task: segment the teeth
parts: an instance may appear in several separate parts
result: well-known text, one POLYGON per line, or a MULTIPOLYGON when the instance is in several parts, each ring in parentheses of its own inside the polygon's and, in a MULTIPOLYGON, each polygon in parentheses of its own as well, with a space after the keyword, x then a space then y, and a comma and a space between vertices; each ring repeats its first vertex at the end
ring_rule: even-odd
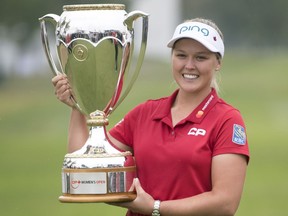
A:
POLYGON ((189 79, 195 79, 199 77, 198 75, 190 74, 183 74, 183 77, 189 79))

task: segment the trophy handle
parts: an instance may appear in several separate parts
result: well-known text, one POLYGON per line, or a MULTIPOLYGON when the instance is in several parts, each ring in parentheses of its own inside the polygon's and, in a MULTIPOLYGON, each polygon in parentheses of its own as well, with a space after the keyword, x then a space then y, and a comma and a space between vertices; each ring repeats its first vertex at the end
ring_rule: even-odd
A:
MULTIPOLYGON (((124 74, 121 75, 118 84, 116 91, 118 91, 115 95, 114 102, 115 100, 115 106, 110 106, 110 109, 107 114, 108 115, 121 103, 130 91, 139 74, 143 61, 145 54, 147 44, 148 28, 148 14, 145 13, 140 11, 134 11, 127 14, 127 18, 124 21, 125 25, 126 24, 129 31, 133 31, 133 25, 135 20, 141 17, 142 17, 142 36, 140 49, 138 59, 135 68, 134 72, 128 85, 121 96, 120 95, 122 87, 124 74)), ((131 56, 132 55, 134 46, 133 41, 130 48, 130 44, 126 45, 125 49, 124 50, 124 55, 129 55, 129 60, 131 56), (129 51, 132 50, 131 52, 129 51)), ((128 69, 129 71, 130 60, 127 65, 126 66, 128 65, 128 69)), ((124 59, 124 64, 126 64, 127 62, 126 63, 124 59)))
POLYGON ((50 22, 56 29, 56 26, 59 20, 60 20, 60 16, 53 14, 48 14, 44 16, 40 18, 39 18, 41 29, 41 34, 42 42, 45 52, 47 58, 50 66, 54 75, 57 75, 62 74, 57 68, 55 63, 52 57, 50 50, 50 48, 47 34, 46 21, 50 22))
MULTIPOLYGON (((50 48, 47 34, 46 21, 50 22, 56 28, 57 25, 60 19, 60 16, 53 14, 48 14, 44 16, 40 18, 39 18, 41 29, 41 34, 42 42, 45 52, 47 58, 51 69, 55 76, 58 75, 63 74, 58 70, 56 65, 52 57, 50 50, 50 48)), ((82 112, 82 111, 78 104, 72 95, 71 94, 70 98, 73 102, 75 107, 80 111, 82 112)))

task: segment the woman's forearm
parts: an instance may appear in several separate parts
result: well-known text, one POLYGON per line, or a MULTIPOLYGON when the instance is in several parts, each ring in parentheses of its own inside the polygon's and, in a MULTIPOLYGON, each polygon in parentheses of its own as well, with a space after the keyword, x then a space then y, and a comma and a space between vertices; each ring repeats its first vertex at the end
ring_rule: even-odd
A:
POLYGON ((71 153, 81 148, 85 143, 88 137, 89 133, 88 128, 86 124, 86 120, 85 116, 81 113, 76 108, 72 108, 68 133, 68 152, 71 153))
POLYGON ((162 202, 160 209, 161 215, 165 216, 176 215, 182 216, 191 215, 201 215, 218 216, 216 215, 223 216, 233 216, 237 209, 238 203, 236 204, 228 198, 212 194, 214 192, 208 192, 199 195, 181 200, 167 201, 162 202))

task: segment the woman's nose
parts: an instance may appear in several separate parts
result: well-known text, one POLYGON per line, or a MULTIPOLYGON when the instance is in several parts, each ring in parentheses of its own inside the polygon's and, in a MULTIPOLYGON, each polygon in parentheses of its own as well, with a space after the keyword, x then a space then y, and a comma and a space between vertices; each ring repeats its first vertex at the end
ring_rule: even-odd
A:
POLYGON ((193 59, 188 59, 185 65, 185 68, 191 70, 191 69, 195 69, 195 63, 193 59))

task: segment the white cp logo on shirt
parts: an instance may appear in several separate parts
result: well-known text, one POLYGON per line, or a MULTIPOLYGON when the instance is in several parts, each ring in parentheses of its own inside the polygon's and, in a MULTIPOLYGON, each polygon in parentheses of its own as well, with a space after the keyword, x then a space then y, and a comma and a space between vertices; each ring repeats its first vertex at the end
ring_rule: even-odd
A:
POLYGON ((192 127, 188 133, 188 135, 199 136, 197 135, 204 136, 206 134, 206 130, 202 129, 200 129, 193 127, 193 129, 192 127))

